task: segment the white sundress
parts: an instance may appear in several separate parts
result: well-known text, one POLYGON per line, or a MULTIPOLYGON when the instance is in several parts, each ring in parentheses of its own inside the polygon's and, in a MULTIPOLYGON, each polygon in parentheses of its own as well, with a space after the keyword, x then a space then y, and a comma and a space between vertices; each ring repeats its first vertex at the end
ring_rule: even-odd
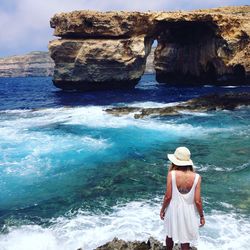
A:
POLYGON ((172 177, 172 197, 170 202, 168 206, 165 211, 164 226, 165 231, 166 235, 170 238, 176 243, 191 243, 196 245, 199 237, 199 231, 198 233, 199 225, 198 214, 196 206, 194 200, 195 188, 198 182, 199 174, 196 174, 195 177, 192 188, 188 193, 184 194, 180 193, 176 185, 175 171, 171 171, 172 177))

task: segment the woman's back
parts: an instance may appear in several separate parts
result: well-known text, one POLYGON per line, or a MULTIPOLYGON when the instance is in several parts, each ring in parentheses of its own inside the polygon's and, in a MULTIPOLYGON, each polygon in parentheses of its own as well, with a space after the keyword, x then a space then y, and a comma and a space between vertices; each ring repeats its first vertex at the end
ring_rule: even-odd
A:
POLYGON ((179 191, 179 192, 184 194, 189 192, 191 189, 194 183, 196 174, 195 173, 191 171, 187 171, 175 170, 176 181, 176 185, 179 191))

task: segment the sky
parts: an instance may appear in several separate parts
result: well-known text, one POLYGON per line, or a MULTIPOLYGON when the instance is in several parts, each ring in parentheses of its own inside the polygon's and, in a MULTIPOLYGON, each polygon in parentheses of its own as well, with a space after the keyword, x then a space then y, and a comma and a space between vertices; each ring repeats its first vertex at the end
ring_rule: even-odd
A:
POLYGON ((245 5, 249 4, 250 0, 155 0, 103 0, 0 0, 0 57, 25 54, 31 51, 47 51, 47 46, 49 41, 55 39, 53 36, 53 29, 50 28, 49 21, 52 16, 56 13, 65 12, 76 10, 94 10, 105 11, 112 10, 145 11, 151 10, 154 11, 188 10, 214 7, 238 5, 245 5))

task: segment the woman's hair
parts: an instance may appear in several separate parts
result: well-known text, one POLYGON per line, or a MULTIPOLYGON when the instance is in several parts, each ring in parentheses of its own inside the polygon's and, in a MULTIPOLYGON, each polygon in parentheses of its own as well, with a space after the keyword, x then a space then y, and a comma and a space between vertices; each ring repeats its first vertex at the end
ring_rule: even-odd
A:
POLYGON ((171 163, 171 165, 169 167, 169 171, 175 170, 188 171, 188 170, 194 172, 195 172, 193 167, 192 165, 182 166, 178 166, 173 163, 171 163))

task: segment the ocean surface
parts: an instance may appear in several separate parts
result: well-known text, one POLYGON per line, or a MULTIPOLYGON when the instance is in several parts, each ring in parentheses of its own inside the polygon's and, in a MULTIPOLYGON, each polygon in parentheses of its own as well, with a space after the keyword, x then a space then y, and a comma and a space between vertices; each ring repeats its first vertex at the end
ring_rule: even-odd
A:
POLYGON ((75 250, 81 247, 85 250, 90 250, 116 237, 127 240, 145 240, 151 235, 164 242, 163 222, 158 218, 165 189, 166 176, 169 163, 165 155, 174 151, 176 147, 184 145, 190 148, 197 172, 203 176, 202 191, 206 221, 205 227, 200 229, 199 250, 212 250, 249 249, 250 229, 250 107, 241 107, 234 111, 213 111, 205 113, 195 113, 187 112, 180 115, 157 118, 134 119, 133 114, 117 117, 107 114, 104 109, 114 106, 132 106, 155 107, 170 105, 195 97, 211 93, 235 92, 250 91, 250 86, 233 86, 217 87, 209 84, 199 87, 181 88, 159 85, 155 82, 154 75, 144 75, 135 90, 80 93, 72 92, 64 92, 54 87, 50 78, 0 78, 0 250, 75 250))

